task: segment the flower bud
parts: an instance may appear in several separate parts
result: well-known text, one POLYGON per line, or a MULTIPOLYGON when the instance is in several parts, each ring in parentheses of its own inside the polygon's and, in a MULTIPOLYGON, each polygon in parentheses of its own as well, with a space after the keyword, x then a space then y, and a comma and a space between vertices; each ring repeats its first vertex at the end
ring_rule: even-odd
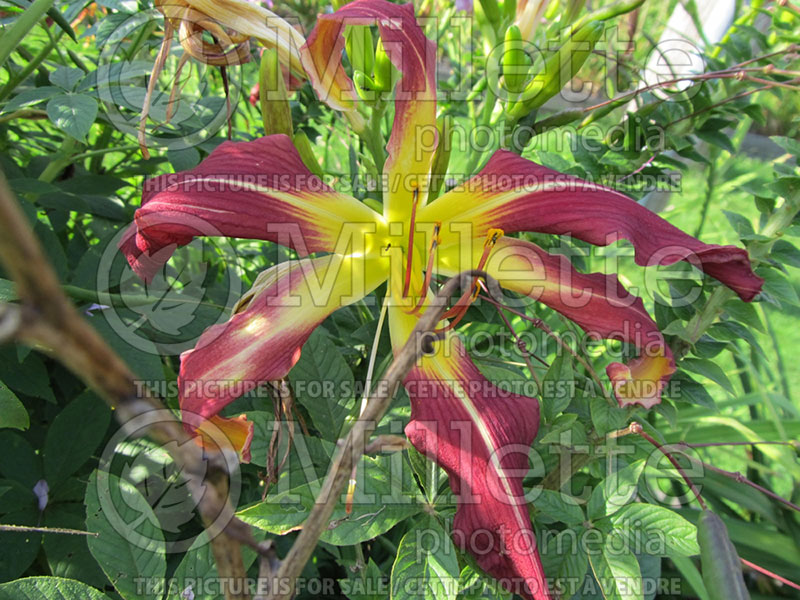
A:
POLYGON ((531 64, 531 60, 527 53, 523 50, 523 43, 521 33, 519 27, 515 25, 511 25, 507 30, 505 36, 505 46, 503 56, 503 75, 506 89, 513 94, 521 92, 526 81, 531 64))
POLYGON ((284 134, 291 137, 293 130, 291 112, 282 71, 279 63, 277 51, 273 49, 265 49, 262 55, 259 77, 260 106, 265 135, 284 134))
POLYGON ((513 119, 517 120, 540 107, 549 99, 557 94, 577 73, 592 51, 596 43, 602 35, 604 30, 602 23, 593 21, 574 32, 558 50, 558 51, 545 61, 544 69, 536 75, 524 89, 519 100, 508 107, 507 114, 513 119))
POLYGON ((434 154, 432 163, 430 187, 428 197, 428 202, 437 198, 443 185, 449 164, 450 157, 452 149, 453 119, 450 115, 443 115, 437 119, 436 125, 438 136, 438 143, 434 154))
POLYGON ((345 44, 347 56, 354 71, 358 70, 367 74, 372 73, 373 69, 375 54, 374 54, 372 33, 368 26, 351 26, 346 29, 345 36, 345 44))

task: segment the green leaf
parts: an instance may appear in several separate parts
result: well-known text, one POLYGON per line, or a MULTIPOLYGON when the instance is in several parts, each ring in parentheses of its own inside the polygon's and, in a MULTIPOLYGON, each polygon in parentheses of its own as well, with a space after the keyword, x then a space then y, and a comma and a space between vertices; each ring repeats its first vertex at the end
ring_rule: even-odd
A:
POLYGON ((349 367, 336 346, 322 328, 317 328, 311 335, 303 347, 300 359, 288 375, 297 399, 308 412, 315 427, 325 439, 332 441, 337 440, 353 404, 354 379, 349 367))
POLYGON ((725 303, 724 308, 725 312, 734 320, 754 328, 760 332, 765 333, 766 331, 763 323, 755 307, 752 303, 747 303, 743 302, 737 298, 729 301, 725 303))
POLYGON ((616 531, 626 539, 629 548, 637 552, 663 556, 692 556, 699 553, 699 548, 696 542, 696 527, 677 513, 664 507, 645 503, 634 503, 626 506, 608 519, 616 531))
POLYGON ((636 493, 638 485, 638 482, 645 465, 645 460, 641 459, 609 475, 605 480, 603 484, 605 503, 605 514, 610 515, 615 513, 630 502, 636 493))
POLYGON ((684 358, 680 363, 680 367, 684 368, 692 372, 702 376, 720 385, 727 391, 732 394, 734 393, 733 386, 725 373, 721 367, 711 360, 695 358, 684 358))
POLYGON ((0 302, 9 302, 18 299, 18 296, 16 292, 16 287, 14 282, 4 279, 0 278, 0 302))
POLYGON ((766 298, 770 300, 776 305, 781 306, 785 303, 796 306, 800 303, 798 296, 791 282, 781 273, 774 269, 759 269, 758 274, 762 276, 765 280, 762 292, 766 298))
POLYGON ((352 568, 346 569, 347 575, 347 579, 340 579, 338 580, 341 591, 349 600, 385 600, 389 592, 389 588, 388 583, 380 569, 370 557, 366 569, 354 572, 352 568))
POLYGON ((0 469, 0 474, 8 478, 19 482, 30 490, 42 477, 42 471, 41 460, 32 446, 25 438, 18 434, 9 430, 0 430, 0 469))
POLYGON ((783 264, 787 264, 800 269, 800 251, 793 244, 783 239, 775 241, 770 253, 770 258, 774 259, 783 264))
POLYGON ((54 125, 79 141, 84 141, 96 118, 98 110, 97 100, 89 96, 76 94, 64 94, 53 98, 48 102, 46 110, 51 121, 54 125))
POLYGON ((86 529, 99 535, 88 538, 87 542, 91 553, 122 597, 126 600, 152 598, 143 582, 162 582, 166 574, 165 543, 163 533, 152 509, 144 498, 134 486, 114 475, 95 470, 89 480, 86 492, 85 503, 87 512, 86 529))
POLYGON ((540 493, 533 502, 536 512, 543 514, 558 522, 562 522, 568 525, 576 525, 582 523, 585 519, 584 513, 577 500, 570 496, 561 492, 552 490, 542 489, 540 493))
POLYGON ((88 390, 79 396, 64 408, 56 417, 48 429, 44 445, 44 470, 45 478, 52 488, 66 479, 81 467, 92 455, 105 436, 111 417, 111 412, 105 402, 88 390))
POLYGON ((10 113, 22 108, 29 107, 49 99, 55 96, 63 94, 63 90, 54 86, 42 86, 31 89, 25 90, 14 96, 0 111, 0 113, 10 113))
POLYGON ((604 598, 608 600, 643 600, 643 594, 641 574, 639 564, 634 554, 626 548, 624 539, 617 533, 613 531, 607 536, 601 551, 589 554, 589 562, 596 580, 600 584, 604 598))
POLYGON ((695 381, 685 373, 678 371, 672 377, 667 388, 669 398, 674 401, 680 401, 698 405, 711 409, 716 409, 714 401, 703 385, 695 381))
POLYGON ((391 600, 455 600, 458 590, 460 572, 454 546, 449 536, 438 523, 434 517, 426 517, 419 525, 411 528, 401 540, 391 572, 391 600))
POLYGON ((108 596, 98 590, 78 581, 57 577, 37 576, 17 580, 0 585, 0 600, 110 600, 108 596))
MULTIPOLYGON (((101 589, 108 585, 108 580, 89 550, 86 535, 68 535, 53 533, 43 534, 43 544, 48 566, 52 575, 77 580, 101 589)), ((52 528, 66 528, 80 531, 85 530, 86 524, 85 507, 79 502, 66 502, 56 501, 45 510, 45 526, 52 528)), ((85 495, 85 490, 81 489, 82 495, 85 495)))
POLYGON ((590 406, 592 422, 596 430, 599 435, 604 435, 610 432, 621 428, 625 426, 628 418, 628 414, 626 410, 617 406, 612 406, 603 396, 596 396, 591 399, 590 406))
POLYGON ((85 75, 84 71, 78 68, 60 66, 50 74, 49 79, 52 84, 61 88, 66 91, 70 92, 74 90, 77 84, 85 75))
POLYGON ((733 154, 735 153, 735 149, 729 137, 720 131, 707 130, 709 131, 696 131, 695 135, 702 140, 710 144, 724 149, 733 154))
POLYGON ((566 598, 571 598, 578 590, 585 577, 588 567, 588 559, 586 547, 582 540, 586 530, 582 528, 570 528, 550 537, 541 552, 541 558, 544 571, 556 592, 562 592, 559 597, 566 598))
MULTIPOLYGON (((419 489, 408 468, 404 466, 402 452, 384 456, 365 456, 361 458, 356 474, 357 483, 351 515, 347 516, 342 498, 336 505, 328 528, 321 538, 324 542, 339 546, 351 545, 375 538, 400 522, 420 512, 421 507, 417 502, 419 489)), ((240 510, 237 514, 243 521, 268 532, 281 535, 300 528, 314 505, 335 448, 333 443, 321 439, 295 435, 291 457, 264 502, 259 502, 240 510)))
POLYGON ((0 380, 0 428, 13 428, 21 430, 26 430, 30 425, 29 415, 23 404, 11 390, 0 380))
POLYGON ((509 600, 512 596, 510 593, 505 591, 497 581, 478 571, 467 564, 462 570, 460 575, 458 600, 509 600))
POLYGON ((541 402, 542 412, 544 420, 549 423, 569 405, 573 396, 573 374, 571 361, 566 352, 561 352, 554 359, 542 381, 541 402))

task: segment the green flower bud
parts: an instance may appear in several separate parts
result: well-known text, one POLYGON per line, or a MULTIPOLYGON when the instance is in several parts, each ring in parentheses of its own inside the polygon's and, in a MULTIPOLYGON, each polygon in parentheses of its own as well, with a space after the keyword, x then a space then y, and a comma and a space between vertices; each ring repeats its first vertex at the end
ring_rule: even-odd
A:
POLYGON ((444 115, 437 120, 438 143, 434 155, 432 163, 430 188, 427 200, 431 201, 437 198, 443 185, 449 164, 450 157, 452 149, 453 119, 450 115, 444 115))
POLYGON ((549 99, 554 96, 575 76, 591 53, 595 45, 602 35, 604 30, 603 23, 593 21, 582 27, 569 37, 563 45, 550 57, 545 62, 544 69, 533 78, 523 91, 519 100, 508 107, 507 113, 510 117, 517 120, 540 107, 549 99))
POLYGON ((522 38, 520 30, 517 25, 511 25, 507 30, 505 36, 505 46, 503 56, 503 75, 506 89, 513 94, 521 92, 527 79, 531 64, 531 60, 527 53, 524 51, 522 38))
POLYGON ((293 128, 290 106, 282 72, 280 67, 278 54, 275 49, 265 49, 262 55, 259 75, 260 105, 263 125, 266 135, 281 134, 292 136, 293 128))
POLYGON ((314 174, 321 177, 323 173, 321 168, 315 156, 310 142, 306 134, 299 130, 293 137, 293 142, 305 166, 314 174))
POLYGON ((375 53, 374 68, 374 80, 377 90, 382 91, 390 91, 394 83, 394 67, 389 57, 384 48, 382 40, 379 39, 375 53))
POLYGON ((707 591, 712 600, 749 600, 750 596, 744 583, 741 566, 741 562, 734 546, 730 540, 725 524, 717 515, 705 509, 698 519, 697 532, 697 539, 700 549, 703 580, 707 591))
POLYGON ((358 70, 368 74, 373 72, 374 60, 375 56, 373 46, 373 40, 370 28, 365 26, 351 26, 346 29, 345 38, 346 53, 354 70, 358 70))

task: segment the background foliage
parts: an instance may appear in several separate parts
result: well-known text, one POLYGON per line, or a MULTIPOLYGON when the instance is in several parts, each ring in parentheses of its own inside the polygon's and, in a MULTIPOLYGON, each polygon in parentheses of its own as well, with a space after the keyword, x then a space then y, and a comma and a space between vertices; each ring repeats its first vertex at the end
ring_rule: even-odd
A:
MULTIPOLYGON (((691 499, 663 500, 684 486, 667 462, 651 459, 652 447, 637 437, 624 438, 633 452, 607 460, 603 436, 637 418, 657 440, 695 444, 776 441, 784 445, 726 445, 694 449, 695 457, 726 471, 739 472, 786 499, 799 503, 800 367, 793 354, 800 345, 798 221, 785 208, 798 207, 798 96, 792 90, 796 55, 784 53, 752 64, 787 70, 758 94, 754 81, 713 77, 666 101, 651 93, 548 122, 565 107, 553 100, 525 122, 540 128, 523 155, 555 169, 600 181, 637 174, 617 186, 708 243, 746 245, 759 260, 758 273, 768 281, 758 302, 745 305, 687 268, 653 290, 622 244, 591 252, 580 242, 529 236, 553 252, 569 247, 579 269, 604 271, 609 257, 618 256, 621 279, 639 290, 681 361, 675 378, 682 385, 650 414, 611 407, 588 381, 588 373, 542 333, 517 318, 512 324, 535 340, 540 379, 575 382, 576 394, 542 394, 543 423, 534 448, 543 461, 525 480, 528 489, 556 470, 559 451, 586 445, 593 452, 573 462, 574 474, 563 495, 546 488, 531 506, 549 576, 579 582, 612 581, 605 589, 581 585, 575 598, 710 597, 698 569, 695 523, 699 513, 691 499), (630 592, 621 583, 627 577, 678 582, 675 588, 630 592), (580 143, 593 122, 605 133, 620 123, 639 123, 620 135, 580 143), (672 194, 652 195, 640 183, 678 174, 672 194), (604 534, 600 547, 590 553, 568 540, 596 529, 604 534), (669 543, 654 554, 643 551, 640 541, 662 531, 669 543), (664 132, 664 145, 648 147, 642 126, 664 132), (674 306, 672 299, 696 287, 700 294, 690 306, 674 306)), ((133 136, 162 26, 147 0, 59 2, 18 41, 7 34, 34 7, 21 0, 1 5, 0 163, 69 295, 122 357, 174 407, 179 346, 228 313, 232 290, 246 290, 261 270, 291 255, 284 247, 235 239, 189 247, 173 261, 169 287, 149 289, 138 283, 114 251, 114 242, 139 204, 144 177, 193 167, 226 137, 224 84, 219 71, 190 60, 181 77, 181 106, 168 124, 165 109, 180 52, 176 46, 161 77, 152 113, 153 157, 144 161, 133 136)), ((162 452, 142 439, 119 448, 106 483, 122 517, 134 520, 143 545, 132 545, 105 517, 97 492, 100 458, 118 429, 106 405, 62 366, 27 347, 0 347, 0 523, 80 530, 96 535, 0 531, 0 597, 101 598, 177 597, 187 589, 143 590, 136 578, 189 578, 214 574, 213 560, 201 534, 192 546, 173 553, 175 543, 201 531, 201 524, 185 515, 186 493, 162 452)), ((337 582, 320 596, 355 599, 405 597, 404 580, 424 580, 433 599, 505 597, 451 545, 445 533, 455 509, 444 474, 410 450, 363 458, 355 512, 347 519, 342 505, 303 575, 337 582), (420 543, 420 530, 439 542, 427 550, 420 543)), ((310 339, 288 382, 332 381, 353 395, 324 395, 295 384, 295 412, 280 416, 296 437, 279 474, 267 459, 276 417, 270 395, 238 400, 230 413, 246 410, 257 425, 252 464, 241 467, 241 517, 275 539, 279 556, 287 550, 314 497, 340 433, 356 416, 379 312, 380 289, 372 297, 334 313, 310 339)), ((706 470, 701 479, 703 497, 723 519, 740 556, 791 580, 800 568, 800 518, 786 504, 721 474, 706 470)), ((450 4, 424 1, 417 12, 431 17, 425 33, 439 42, 442 90, 475 88, 474 97, 440 106, 467 133, 476 122, 497 124, 481 86, 494 33, 478 3, 474 30, 467 37, 452 21, 461 15, 450 4)), ((308 134, 323 172, 362 199, 370 196, 364 177, 375 171, 372 154, 304 85, 291 100, 295 130, 308 134)), ((740 3, 736 30, 707 55, 707 71, 719 71, 797 43, 800 13, 768 3, 760 13, 740 3)), ((633 42, 610 78, 600 53, 590 57, 580 77, 597 85, 587 107, 634 90, 641 70, 676 1, 643 4, 633 42)), ((461 328, 485 375, 500 384, 530 379, 518 349, 491 305, 476 303, 461 328)), ((253 61, 230 71, 231 137, 243 141, 263 134, 259 109, 248 101, 259 72, 256 51, 253 61)), ((456 146, 449 166, 452 177, 473 172, 501 142, 483 150, 456 146)), ((745 578, 752 597, 798 597, 796 591, 748 568, 745 578)), ((275 7, 309 30, 325 3, 298 1, 275 7)), ((378 432, 400 434, 409 414, 408 398, 401 392, 378 432)), ((529 310, 565 336, 574 326, 540 305, 529 310)), ((391 360, 388 332, 382 333, 375 376, 379 376, 391 360)), ((585 355, 598 373, 607 363, 604 341, 585 355)), ((13 283, 0 278, 0 301, 15 300, 13 283)), ((562 28, 567 1, 540 38, 562 28)), ((288 435, 273 456, 283 457, 288 435)), ((299 597, 318 595, 309 586, 299 597)), ((255 576, 255 555, 247 559, 255 576)))

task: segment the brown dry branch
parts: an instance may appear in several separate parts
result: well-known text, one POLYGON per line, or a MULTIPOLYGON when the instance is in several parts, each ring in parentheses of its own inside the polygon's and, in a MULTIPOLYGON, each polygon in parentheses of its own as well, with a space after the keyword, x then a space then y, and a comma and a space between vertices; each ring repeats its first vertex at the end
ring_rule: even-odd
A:
POLYGON ((270 587, 276 591, 270 596, 270 600, 289 600, 294 594, 294 584, 313 552, 322 533, 329 528, 331 516, 344 491, 354 464, 364 453, 368 439, 389 407, 398 387, 412 367, 423 354, 431 351, 439 336, 433 332, 445 311, 450 298, 457 289, 472 289, 474 277, 483 277, 492 296, 499 297, 499 285, 483 271, 470 270, 450 279, 441 287, 431 305, 419 320, 410 337, 387 370, 382 379, 370 394, 366 408, 359 419, 354 423, 345 439, 341 442, 316 501, 295 542, 282 563, 270 587))
MULTIPOLYGON (((15 304, 0 303, 0 343, 15 341, 30 345, 60 361, 93 388, 114 409, 118 421, 122 424, 149 414, 156 415, 147 429, 147 435, 166 448, 185 478, 208 531, 219 576, 232 582, 239 581, 243 584, 226 586, 226 600, 250 600, 240 546, 250 546, 262 556, 262 571, 276 572, 275 551, 269 542, 259 544, 253 537, 249 526, 238 519, 227 498, 229 473, 222 453, 207 454, 195 444, 177 419, 164 417, 168 412, 157 398, 143 394, 132 372, 78 312, 64 293, 28 222, 0 171, 0 261, 16 284, 20 302, 15 304)), ((295 543, 272 580, 289 582, 288 593, 285 586, 271 587, 282 592, 269 597, 287 599, 292 596, 295 581, 315 548, 343 491, 353 465, 364 452, 369 437, 388 408, 396 390, 415 363, 440 338, 433 331, 446 309, 448 300, 457 288, 469 289, 475 277, 483 277, 490 294, 499 296, 499 284, 482 271, 472 270, 453 278, 442 286, 429 308, 419 320, 410 337, 370 395, 367 408, 340 445, 320 494, 295 543)))
MULTIPOLYGON (((220 577, 244 582, 246 577, 241 551, 241 543, 259 549, 249 527, 237 519, 227 499, 229 472, 222 454, 204 456, 203 450, 192 441, 177 419, 165 419, 168 412, 157 399, 142 394, 133 374, 119 357, 77 311, 63 292, 56 276, 7 184, 4 176, 0 172, 0 260, 17 286, 20 304, 0 304, 0 342, 17 341, 31 346, 54 357, 85 381, 114 409, 117 420, 122 424, 149 414, 153 417, 147 432, 152 439, 166 447, 184 476, 208 531, 220 577)), ((249 596, 245 586, 229 586, 227 600, 247 600, 249 596), (241 594, 234 594, 230 589, 243 590, 241 594)))

